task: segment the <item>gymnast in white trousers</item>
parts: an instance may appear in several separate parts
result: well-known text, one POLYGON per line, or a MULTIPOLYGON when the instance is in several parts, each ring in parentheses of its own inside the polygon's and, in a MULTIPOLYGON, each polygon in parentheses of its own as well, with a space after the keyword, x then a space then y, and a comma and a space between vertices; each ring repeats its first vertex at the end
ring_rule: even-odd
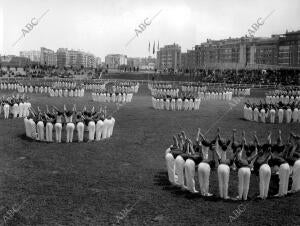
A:
POLYGON ((219 160, 219 164, 217 172, 218 172, 218 176, 219 188, 220 198, 225 199, 229 199, 228 192, 228 187, 230 171, 230 167, 228 166, 232 165, 233 159, 227 159, 226 152, 228 151, 228 147, 230 143, 230 141, 224 141, 220 138, 219 129, 218 130, 218 134, 216 140, 216 152, 218 156, 219 160))
POLYGON ((182 188, 182 189, 186 189, 184 177, 184 167, 185 161, 181 155, 178 155, 175 160, 175 176, 177 179, 176 184, 182 188))
POLYGON ((195 168, 200 162, 202 158, 199 154, 200 153, 195 153, 194 148, 193 150, 193 145, 191 140, 187 139, 186 142, 186 144, 187 150, 185 154, 182 154, 183 157, 186 158, 184 168, 186 183, 186 187, 189 192, 194 193, 199 193, 195 188, 195 168))
POLYGON ((55 133, 55 140, 57 143, 61 143, 62 126, 62 121, 63 113, 59 111, 57 111, 55 125, 54 123, 55 133))
POLYGON ((7 104, 4 104, 3 111, 4 109, 4 118, 7 119, 9 118, 9 111, 10 107, 9 104, 5 103, 7 104))
POLYGON ((200 188, 201 195, 206 196, 212 196, 211 192, 210 194, 209 191, 209 181, 211 168, 209 164, 209 163, 211 160, 209 157, 209 153, 212 142, 208 142, 204 136, 205 135, 201 134, 200 129, 198 129, 199 138, 201 139, 200 144, 201 145, 202 159, 201 163, 198 166, 198 176, 199 180, 200 188))
POLYGON ((172 146, 166 150, 165 154, 165 158, 167 169, 169 182, 173 185, 176 185, 175 174, 175 160, 173 154, 171 153, 173 146, 172 146))
POLYGON ((95 137, 95 123, 92 118, 90 118, 88 124, 88 135, 89 133, 88 137, 88 141, 94 141, 95 137))
POLYGON ((272 152, 270 162, 270 166, 272 167, 276 166, 279 167, 279 189, 278 194, 274 195, 277 197, 282 197, 288 194, 288 185, 289 181, 290 169, 288 162, 283 158, 277 154, 273 153, 272 152))
POLYGON ((83 142, 84 138, 84 119, 82 115, 80 114, 78 114, 77 117, 76 121, 77 123, 76 127, 77 131, 78 138, 78 142, 83 142))
POLYGON ((66 134, 67 132, 66 142, 69 143, 69 142, 72 143, 73 141, 73 134, 75 126, 73 122, 68 122, 66 126, 66 134))
POLYGON ((103 131, 104 124, 103 119, 99 119, 96 124, 96 141, 99 141, 101 139, 103 131))
POLYGON ((294 135, 296 134, 291 133, 291 137, 293 142, 293 144, 287 156, 287 159, 290 165, 291 167, 292 165, 292 187, 290 193, 299 192, 300 190, 300 136, 294 135))
POLYGON ((64 113, 66 125, 66 134, 67 132, 66 142, 69 143, 73 142, 73 134, 75 127, 75 126, 73 122, 73 115, 75 110, 75 106, 74 104, 73 110, 68 111, 64 105, 64 109, 65 115, 64 113))
POLYGON ((53 125, 52 123, 53 121, 50 117, 48 120, 47 118, 46 129, 46 141, 49 142, 53 142, 53 136, 52 138, 53 134, 53 125))
POLYGON ((254 159, 254 170, 259 176, 259 196, 257 196, 261 199, 265 199, 268 197, 269 187, 271 176, 271 168, 269 164, 269 160, 271 159, 271 135, 270 132, 267 139, 269 141, 265 144, 261 146, 259 143, 258 139, 255 134, 255 144, 257 147, 255 151, 257 154, 255 158, 254 159))
POLYGON ((37 135, 37 140, 42 141, 44 141, 45 140, 44 135, 44 122, 40 119, 39 118, 37 125, 37 131, 38 137, 37 135))
POLYGON ((108 120, 109 119, 104 119, 103 124, 102 130, 103 128, 102 133, 102 138, 104 139, 108 138, 107 134, 109 125, 110 124, 108 120))
POLYGON ((176 182, 177 180, 177 178, 175 176, 175 158, 179 155, 183 153, 179 148, 178 142, 176 136, 173 136, 173 145, 172 145, 166 150, 165 155, 166 164, 168 173, 168 177, 169 181, 172 185, 177 186, 176 182))

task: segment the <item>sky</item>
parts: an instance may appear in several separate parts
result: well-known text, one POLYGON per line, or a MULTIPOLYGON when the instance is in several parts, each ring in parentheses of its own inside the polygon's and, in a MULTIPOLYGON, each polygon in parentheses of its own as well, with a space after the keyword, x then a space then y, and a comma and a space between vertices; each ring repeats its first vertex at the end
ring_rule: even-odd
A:
POLYGON ((154 0, 148 1, 140 0, 30 0, 0 0, 0 55, 14 54, 18 55, 21 50, 39 50, 42 46, 55 51, 59 48, 65 48, 86 51, 104 59, 106 54, 125 54, 129 57, 135 57, 156 56, 148 52, 148 46, 151 42, 151 51, 154 42, 160 46, 176 43, 180 45, 183 52, 209 39, 221 39, 239 37, 246 35, 252 24, 257 23, 257 19, 268 17, 255 33, 255 37, 268 37, 274 34, 282 34, 288 31, 300 30, 300 0, 173 0, 154 0), (138 25, 145 22, 148 24, 141 30, 138 25))

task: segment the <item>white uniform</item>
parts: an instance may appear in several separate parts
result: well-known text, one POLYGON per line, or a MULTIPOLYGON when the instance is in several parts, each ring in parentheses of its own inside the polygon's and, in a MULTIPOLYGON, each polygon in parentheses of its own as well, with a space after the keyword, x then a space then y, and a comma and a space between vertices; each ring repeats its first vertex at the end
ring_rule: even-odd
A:
POLYGON ((95 122, 93 121, 89 121, 88 126, 89 135, 88 138, 89 136, 89 141, 94 141, 95 135, 95 122))

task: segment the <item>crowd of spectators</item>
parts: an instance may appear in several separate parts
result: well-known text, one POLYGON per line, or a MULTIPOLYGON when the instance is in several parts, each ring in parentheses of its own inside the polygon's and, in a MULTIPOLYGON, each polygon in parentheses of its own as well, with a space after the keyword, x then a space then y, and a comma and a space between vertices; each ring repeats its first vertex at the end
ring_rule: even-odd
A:
POLYGON ((239 84, 271 85, 300 85, 300 69, 257 70, 217 70, 208 70, 200 69, 188 74, 176 73, 149 72, 135 74, 134 72, 125 72, 119 73, 109 72, 107 73, 101 69, 75 68, 57 68, 50 66, 35 66, 37 67, 13 68, 0 69, 0 77, 14 77, 18 76, 22 77, 35 77, 39 78, 48 77, 55 77, 72 78, 78 75, 87 75, 88 77, 97 78, 124 79, 153 80, 170 81, 174 80, 183 81, 195 81, 207 83, 216 83, 239 84))

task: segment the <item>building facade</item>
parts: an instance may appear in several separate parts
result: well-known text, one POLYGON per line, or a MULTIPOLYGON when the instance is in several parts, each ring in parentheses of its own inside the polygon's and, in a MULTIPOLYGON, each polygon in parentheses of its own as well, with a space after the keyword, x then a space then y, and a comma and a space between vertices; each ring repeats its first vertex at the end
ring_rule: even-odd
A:
POLYGON ((20 57, 24 57, 28 58, 33 62, 40 62, 41 52, 36 50, 32 50, 30 51, 20 51, 20 57))
POLYGON ((57 60, 56 53, 52 50, 48 49, 44 47, 41 47, 41 51, 39 52, 41 52, 40 61, 41 65, 56 66, 57 64, 57 60))
POLYGON ((269 38, 263 38, 257 37, 253 38, 245 37, 232 39, 232 38, 221 40, 211 40, 209 39, 204 43, 195 46, 193 50, 182 55, 183 60, 182 67, 184 69, 189 69, 193 68, 198 69, 242 69, 247 68, 251 69, 268 68, 289 68, 291 67, 300 68, 300 31, 295 32, 288 32, 285 34, 273 35, 269 38))
POLYGON ((169 45, 167 45, 159 49, 159 51, 157 51, 157 56, 156 65, 157 69, 162 70, 171 70, 169 69, 176 71, 180 68, 181 62, 181 47, 177 44, 173 43, 175 44, 169 45))
POLYGON ((106 67, 110 68, 111 69, 119 69, 120 66, 127 65, 127 57, 126 55, 118 54, 110 54, 105 57, 105 61, 106 67))
POLYGON ((57 57, 57 66, 60 68, 69 67, 70 65, 70 60, 68 50, 65 48, 59 48, 56 53, 57 57))
POLYGON ((58 67, 63 68, 61 67, 85 68, 96 68, 96 59, 94 55, 83 51, 73 50, 69 50, 65 48, 59 48, 57 51, 56 56, 57 54, 57 63, 58 67))

